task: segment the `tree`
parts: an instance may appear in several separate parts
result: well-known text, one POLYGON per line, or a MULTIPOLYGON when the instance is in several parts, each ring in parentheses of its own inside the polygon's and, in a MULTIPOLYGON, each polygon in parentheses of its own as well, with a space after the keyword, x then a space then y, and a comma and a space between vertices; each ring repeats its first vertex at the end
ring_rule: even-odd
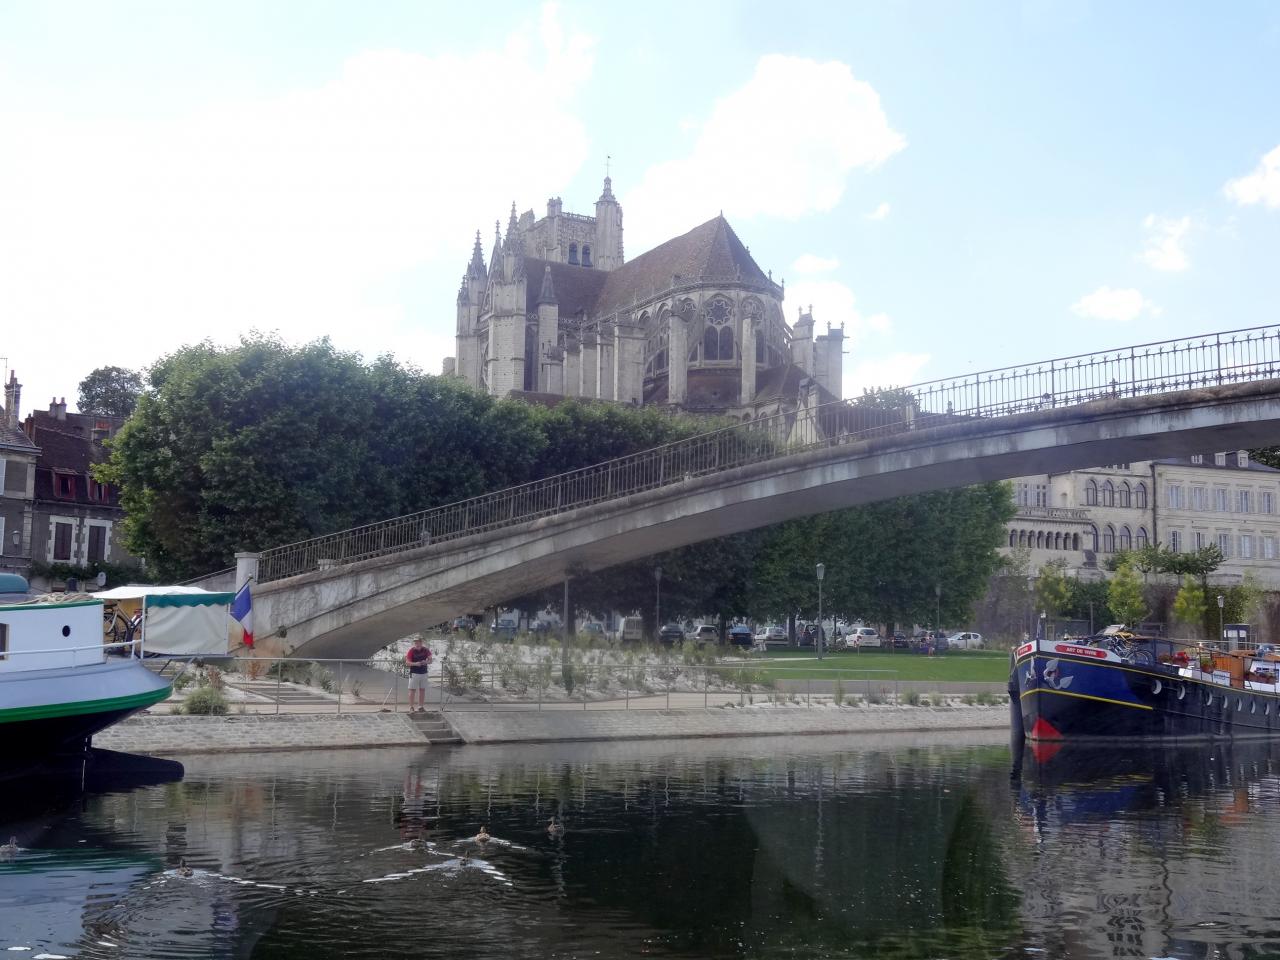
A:
POLYGON ((1108 602, 1111 609, 1122 623, 1132 626, 1140 622, 1146 612, 1147 607, 1142 593, 1142 585, 1137 573, 1131 565, 1123 564, 1117 569, 1108 586, 1108 602))
POLYGON ((1173 614, 1176 620, 1199 632, 1203 626, 1206 613, 1206 600, 1203 588, 1191 575, 1184 575, 1181 587, 1174 601, 1173 614))
POLYGON ((126 418, 131 415, 143 390, 143 380, 139 373, 117 366, 105 366, 93 370, 78 384, 78 408, 82 413, 126 418))
POLYGON ((1036 584, 1036 598, 1038 608, 1052 617, 1059 616, 1071 600, 1073 578, 1066 576, 1066 560, 1058 558, 1042 566, 1036 584))

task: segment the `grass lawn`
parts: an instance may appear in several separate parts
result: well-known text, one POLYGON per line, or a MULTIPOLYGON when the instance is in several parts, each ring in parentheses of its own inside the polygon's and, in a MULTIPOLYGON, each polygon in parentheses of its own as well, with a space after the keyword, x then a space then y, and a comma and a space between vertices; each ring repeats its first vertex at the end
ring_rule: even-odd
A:
POLYGON ((828 652, 820 664, 811 648, 800 650, 771 651, 764 657, 752 660, 752 666, 772 679, 865 679, 869 677, 892 679, 892 675, 887 673, 869 674, 861 671, 896 671, 897 679, 942 682, 1002 682, 1008 679, 1009 662, 1008 653, 992 651, 956 651, 932 658, 907 651, 883 652, 828 652))

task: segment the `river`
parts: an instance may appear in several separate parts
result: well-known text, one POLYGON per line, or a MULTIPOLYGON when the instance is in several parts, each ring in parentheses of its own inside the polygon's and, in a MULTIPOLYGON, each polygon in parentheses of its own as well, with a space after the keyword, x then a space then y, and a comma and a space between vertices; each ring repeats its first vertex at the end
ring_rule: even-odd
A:
POLYGON ((1006 736, 964 732, 948 737, 897 736, 504 746, 187 757, 179 782, 75 791, 6 783, 0 797, 0 841, 15 833, 21 850, 0 864, 0 950, 16 957, 136 958, 593 957, 1046 957, 1246 958, 1280 956, 1280 748, 1264 744, 1061 751, 1038 759, 1027 750, 1015 772, 1006 736), (486 825, 494 841, 465 842, 486 825))

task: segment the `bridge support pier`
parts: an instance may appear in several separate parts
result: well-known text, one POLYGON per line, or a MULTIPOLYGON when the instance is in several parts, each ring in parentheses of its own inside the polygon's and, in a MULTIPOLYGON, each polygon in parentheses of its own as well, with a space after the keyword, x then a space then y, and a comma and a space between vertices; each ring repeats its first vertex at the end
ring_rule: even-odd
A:
POLYGON ((252 581, 256 583, 258 579, 261 554, 257 552, 236 552, 235 557, 236 562, 235 583, 235 589, 239 590, 245 583, 252 581))

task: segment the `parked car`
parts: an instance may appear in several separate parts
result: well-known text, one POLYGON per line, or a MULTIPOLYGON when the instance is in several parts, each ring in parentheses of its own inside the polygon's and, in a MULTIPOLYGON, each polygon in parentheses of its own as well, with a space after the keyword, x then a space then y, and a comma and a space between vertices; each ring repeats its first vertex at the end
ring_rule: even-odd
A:
POLYGON ((683 629, 679 624, 673 623, 669 623, 661 627, 659 634, 659 641, 666 644, 674 644, 681 643, 685 637, 685 633, 683 629))
POLYGON ((947 637, 946 639, 952 649, 961 649, 965 650, 980 649, 984 646, 982 635, 975 632, 956 632, 947 637))
POLYGON ((579 633, 592 638, 603 638, 606 632, 603 623, 596 621, 588 621, 581 624, 579 628, 579 633))
POLYGON ((687 638, 699 643, 718 643, 720 639, 720 632, 717 626, 712 624, 697 624, 687 633, 687 638))
POLYGON ((490 623, 489 631, 491 635, 499 637, 512 638, 519 632, 519 617, 515 614, 501 614, 490 623))
POLYGON ((728 642, 732 645, 744 647, 752 647, 754 640, 754 636, 749 626, 742 624, 738 624, 730 627, 727 632, 728 636, 728 642))
POLYGON ((866 627, 856 627, 851 629, 846 637, 847 645, 854 649, 869 648, 881 648, 881 637, 874 628, 866 627))
POLYGON ((917 652, 927 655, 941 654, 947 652, 950 648, 949 641, 944 637, 927 639, 916 647, 917 652))
POLYGON ((766 644, 775 643, 785 643, 788 641, 787 632, 783 626, 776 624, 770 624, 761 628, 755 635, 755 639, 766 644))
POLYGON ((906 634, 901 631, 895 631, 891 639, 892 647, 896 649, 906 649, 910 647, 910 642, 906 634))
POLYGON ((642 641, 644 636, 642 617, 623 617, 620 623, 617 636, 620 642, 626 643, 642 641))
POLYGON ((451 628, 453 632, 470 632, 474 630, 476 626, 475 620, 468 616, 462 616, 454 619, 451 624, 451 628))

